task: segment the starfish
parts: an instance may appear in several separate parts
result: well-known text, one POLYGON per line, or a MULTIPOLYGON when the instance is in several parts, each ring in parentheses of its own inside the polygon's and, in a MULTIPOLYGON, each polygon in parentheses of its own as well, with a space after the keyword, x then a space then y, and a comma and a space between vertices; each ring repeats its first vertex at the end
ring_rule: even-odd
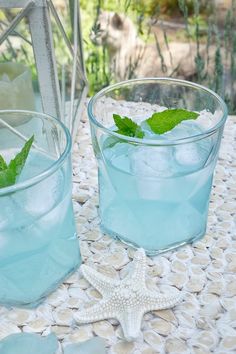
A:
POLYGON ((84 277, 101 293, 103 297, 101 301, 91 307, 78 312, 74 315, 75 319, 78 323, 89 323, 111 318, 117 319, 120 323, 126 340, 131 341, 137 338, 139 335, 143 315, 150 311, 171 308, 181 300, 182 296, 179 290, 172 287, 173 291, 169 294, 164 294, 149 290, 146 286, 145 278, 146 268, 146 257, 144 249, 138 249, 134 255, 133 266, 131 272, 122 280, 118 281, 107 277, 88 266, 84 265, 80 268, 84 277))

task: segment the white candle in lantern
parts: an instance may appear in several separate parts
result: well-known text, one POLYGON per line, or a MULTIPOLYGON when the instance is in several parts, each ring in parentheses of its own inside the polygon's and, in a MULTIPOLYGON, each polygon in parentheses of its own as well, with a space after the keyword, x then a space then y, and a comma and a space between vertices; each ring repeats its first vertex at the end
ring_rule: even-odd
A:
MULTIPOLYGON (((22 110, 28 110, 35 111, 35 99, 33 90, 30 70, 20 63, 7 62, 5 63, 0 63, 0 110, 7 110, 11 109, 22 110)), ((16 115, 17 116, 6 123, 10 124, 12 126, 17 126, 22 124, 28 121, 28 118, 22 119, 22 117, 20 118, 16 115)), ((0 128, 4 127, 0 123, 0 128)))
POLYGON ((23 65, 18 63, 7 62, 5 63, 0 63, 0 110, 10 109, 33 110, 35 109, 35 101, 32 83, 30 70, 23 65))

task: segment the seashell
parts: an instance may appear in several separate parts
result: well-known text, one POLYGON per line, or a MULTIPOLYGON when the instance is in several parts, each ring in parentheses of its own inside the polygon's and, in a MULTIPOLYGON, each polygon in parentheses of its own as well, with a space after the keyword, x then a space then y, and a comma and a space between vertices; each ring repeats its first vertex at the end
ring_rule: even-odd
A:
POLYGON ((204 347, 199 344, 196 344, 198 345, 192 347, 191 349, 191 353, 194 354, 212 354, 212 351, 211 351, 205 347, 204 347))
POLYGON ((159 354, 162 353, 158 350, 156 351, 155 349, 155 351, 149 347, 145 347, 147 348, 144 348, 138 353, 143 354, 159 354))
POLYGON ((86 291, 86 292, 88 295, 90 299, 94 300, 98 300, 102 298, 101 294, 95 289, 91 288, 86 291))
POLYGON ((34 320, 27 324, 28 325, 23 326, 23 332, 34 333, 42 333, 47 327, 51 325, 51 321, 48 320, 42 317, 34 320))
POLYGON ((87 325, 73 330, 70 329, 70 330, 69 334, 65 336, 65 340, 66 340, 71 343, 76 343, 85 341, 93 337, 91 325, 87 325))
POLYGON ((224 350, 225 352, 226 354, 228 350, 236 350, 236 336, 234 336, 226 335, 222 340, 220 344, 219 348, 224 350))
POLYGON ((192 339, 193 334, 194 334, 196 329, 194 328, 179 327, 176 329, 177 330, 173 332, 173 336, 176 338, 183 339, 181 340, 188 341, 191 337, 192 339))
POLYGON ((165 347, 165 353, 170 354, 176 354, 178 353, 185 354, 189 353, 186 343, 186 342, 180 339, 176 338, 169 338, 166 340, 165 347))
POLYGON ((208 265, 210 261, 209 257, 203 256, 195 256, 191 259, 191 263, 195 265, 198 265, 203 267, 203 269, 208 265))
POLYGON ((205 280, 200 278, 200 279, 197 277, 191 277, 187 283, 185 287, 185 289, 191 292, 200 292, 203 288, 205 284, 205 280))
POLYGON ((73 312, 71 309, 67 308, 61 309, 57 308, 54 312, 53 310, 53 317, 57 325, 69 326, 72 324, 73 320, 73 312))
POLYGON ((58 339, 64 339, 65 335, 69 334, 71 332, 71 328, 68 326, 62 326, 54 325, 48 330, 51 331, 56 335, 58 339))
POLYGON ((215 327, 215 323, 214 320, 209 318, 210 317, 204 317, 202 316, 196 319, 196 324, 197 328, 207 330, 209 330, 215 327))
POLYGON ((134 353, 135 345, 133 342, 129 342, 119 341, 113 347, 113 353, 116 354, 132 354, 134 353))
POLYGON ((156 318, 158 319, 155 319, 150 322, 150 326, 153 330, 159 334, 164 336, 168 336, 172 330, 173 325, 172 327, 171 323, 168 322, 160 318, 156 318))
POLYGON ((148 268, 147 273, 148 276, 153 277, 153 278, 162 276, 164 274, 163 270, 163 266, 160 264, 156 265, 152 265, 154 266, 148 268))
POLYGON ((77 270, 76 272, 75 272, 68 278, 63 282, 66 284, 72 284, 77 283, 79 276, 79 274, 77 270))
POLYGON ((218 308, 213 305, 215 304, 209 304, 204 306, 200 309, 199 314, 201 316, 206 317, 210 317, 211 319, 215 319, 219 318, 220 315, 218 311, 218 308))
POLYGON ((82 301, 88 301, 89 299, 86 293, 87 292, 85 292, 79 287, 75 285, 73 285, 68 288, 68 292, 69 296, 73 298, 80 299, 82 301))
POLYGON ((232 278, 231 282, 229 278, 229 281, 226 286, 225 291, 225 296, 230 296, 228 297, 236 296, 236 283, 235 278, 236 277, 232 278))
POLYGON ((170 273, 167 278, 168 284, 170 284, 178 288, 178 289, 182 289, 184 285, 185 285, 188 280, 187 275, 184 273, 170 273))
POLYGON ((234 337, 236 337, 236 331, 233 327, 232 329, 232 324, 223 318, 220 318, 216 323, 216 327, 218 332, 222 338, 224 338, 226 333, 227 333, 227 335, 234 337))
POLYGON ((67 287, 66 286, 62 284, 59 288, 50 295, 47 298, 47 304, 51 305, 55 307, 59 306, 61 304, 65 303, 65 302, 69 297, 69 295, 67 291, 67 287))
POLYGON ((117 279, 118 281, 119 277, 118 274, 114 268, 113 266, 109 265, 98 265, 97 267, 97 271, 100 273, 105 275, 106 276, 111 278, 112 279, 117 279))
POLYGON ((223 281, 213 281, 209 283, 208 283, 206 287, 207 292, 218 295, 220 295, 225 292, 224 291, 225 285, 223 281))
POLYGON ((195 328, 196 326, 195 322, 195 318, 190 314, 186 312, 182 312, 181 310, 176 310, 175 313, 179 326, 185 328, 195 328))
MULTIPOLYGON (((89 241, 96 241, 102 237, 101 233, 97 230, 90 230, 90 231, 86 233, 86 240, 89 241)), ((98 248, 97 243, 92 246, 96 246, 95 249, 100 251, 101 250, 105 248, 98 248)))
POLYGON ((185 263, 182 262, 178 260, 174 260, 172 263, 172 267, 171 265, 172 271, 179 273, 177 272, 186 272, 187 267, 186 267, 185 263))
POLYGON ((144 331, 143 336, 144 341, 151 346, 151 348, 158 350, 161 350, 164 343, 163 338, 158 334, 154 331, 152 330, 147 330, 149 331, 144 331))
POLYGON ((101 321, 93 324, 93 330, 96 335, 101 337, 103 338, 112 339, 112 338, 115 334, 113 327, 108 321, 101 321))
POLYGON ((0 340, 1 340, 11 334, 18 333, 22 332, 21 331, 20 328, 13 323, 5 320, 4 320, 0 322, 0 340))
POLYGON ((177 320, 175 315, 171 309, 167 309, 163 310, 157 310, 153 311, 153 313, 154 315, 159 317, 163 319, 176 325, 177 324, 177 320))
POLYGON ((224 309, 227 310, 235 308, 236 300, 236 296, 235 296, 231 298, 220 298, 220 302, 224 309))
POLYGON ((24 309, 17 309, 17 308, 15 309, 10 311, 3 317, 6 319, 18 326, 26 325, 26 324, 34 319, 35 319, 35 313, 30 310, 24 309))
POLYGON ((219 340, 216 332, 203 330, 201 332, 193 334, 189 343, 190 343, 194 346, 201 345, 206 348, 210 349, 214 351, 217 345, 219 340))

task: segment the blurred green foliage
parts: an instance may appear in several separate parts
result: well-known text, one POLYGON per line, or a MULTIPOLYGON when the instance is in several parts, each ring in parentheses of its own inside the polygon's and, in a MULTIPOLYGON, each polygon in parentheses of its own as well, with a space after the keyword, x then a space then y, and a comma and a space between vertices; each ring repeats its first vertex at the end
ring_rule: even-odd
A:
MULTIPOLYGON (((114 73, 110 71, 108 54, 106 48, 95 46, 90 39, 90 33, 95 24, 100 10, 104 10, 127 14, 136 25, 140 37, 148 43, 155 43, 155 38, 150 33, 150 26, 161 20, 178 23, 180 27, 176 31, 174 40, 189 41, 194 41, 198 50, 195 60, 196 74, 192 79, 211 88, 220 94, 228 104, 230 111, 236 113, 236 6, 236 0, 232 0, 232 6, 224 15, 223 23, 218 26, 218 14, 212 0, 89 0, 80 0, 81 16, 81 24, 83 39, 85 65, 90 86, 90 95, 115 81, 114 73), (211 52, 214 47, 214 70, 209 70, 209 59, 211 52), (205 46, 207 55, 203 57, 199 49, 201 45, 205 46)), ((34 79, 36 75, 32 49, 26 40, 18 47, 18 36, 13 36, 13 41, 7 41, 5 50, 0 53, 0 61, 17 60, 22 62, 31 67, 34 79)), ((65 49, 64 41, 53 25, 55 47, 57 57, 61 58, 63 65, 70 65, 65 49)), ((63 14, 64 9, 57 9, 69 36, 71 36, 70 21, 63 14)), ((0 10, 0 30, 5 29, 5 23, 11 18, 11 13, 4 14, 0 10)), ((22 26, 21 33, 26 39, 30 40, 29 32, 26 27, 22 26)), ((163 34, 166 44, 171 40, 163 26, 163 34)), ((68 12, 69 1, 65 2, 68 12)))

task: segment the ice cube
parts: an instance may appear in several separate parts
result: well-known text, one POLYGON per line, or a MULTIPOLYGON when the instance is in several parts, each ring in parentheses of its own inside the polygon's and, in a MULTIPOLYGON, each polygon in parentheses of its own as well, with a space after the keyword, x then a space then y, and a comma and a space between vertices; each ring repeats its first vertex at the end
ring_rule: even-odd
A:
POLYGON ((58 344, 56 336, 52 333, 45 337, 36 334, 24 333, 16 333, 18 334, 13 334, 6 337, 0 342, 0 354, 24 354, 28 353, 37 354, 55 354, 56 350, 57 350, 58 344))
POLYGON ((118 143, 116 144, 109 148, 109 147, 104 150, 104 153, 105 159, 115 167, 120 170, 128 172, 130 171, 130 164, 129 157, 130 153, 133 149, 133 145, 126 143, 118 143))
POLYGON ((79 343, 67 345, 64 351, 64 354, 106 354, 105 342, 102 338, 96 337, 81 343, 79 343))
POLYGON ((27 212, 32 216, 36 217, 48 212, 58 203, 62 194, 64 194, 63 190, 63 186, 64 178, 62 173, 59 169, 59 171, 25 191, 24 192, 24 196, 25 200, 24 207, 27 212))
POLYGON ((172 167, 171 163, 173 159, 172 152, 173 154, 173 147, 161 147, 141 146, 143 147, 138 147, 134 150, 130 156, 131 164, 131 170, 134 175, 146 177, 167 177, 172 175, 172 167))
MULTIPOLYGON (((196 144, 192 143, 188 143, 188 144, 181 145, 176 148, 175 157, 177 161, 180 165, 189 165, 187 166, 198 165, 202 162, 202 157, 200 149, 198 149, 196 144)), ((206 156, 203 157, 206 159, 206 156)))
POLYGON ((186 168, 189 172, 195 170, 197 170, 204 167, 208 159, 211 149, 211 145, 202 140, 197 142, 184 144, 182 145, 176 146, 175 151, 175 157, 176 161, 181 167, 182 168, 186 168))
POLYGON ((215 111, 213 115, 210 111, 204 110, 202 110, 199 115, 195 122, 200 127, 203 132, 210 129, 215 126, 220 119, 222 113, 219 111, 215 111))
POLYGON ((173 168, 174 167, 172 162, 173 158, 173 147, 154 147, 146 146, 148 147, 141 146, 143 147, 137 147, 136 149, 130 157, 131 161, 131 171, 134 176, 134 180, 136 185, 137 192, 140 198, 148 200, 155 200, 162 199, 169 193, 163 187, 163 181, 172 175, 174 171, 173 168))
POLYGON ((198 135, 202 133, 202 130, 195 120, 185 120, 187 121, 182 121, 180 124, 176 125, 173 129, 169 131, 162 135, 167 139, 170 140, 182 139, 184 138, 198 135))

